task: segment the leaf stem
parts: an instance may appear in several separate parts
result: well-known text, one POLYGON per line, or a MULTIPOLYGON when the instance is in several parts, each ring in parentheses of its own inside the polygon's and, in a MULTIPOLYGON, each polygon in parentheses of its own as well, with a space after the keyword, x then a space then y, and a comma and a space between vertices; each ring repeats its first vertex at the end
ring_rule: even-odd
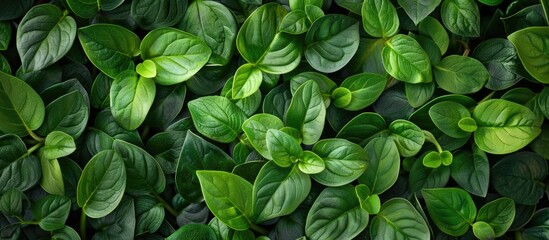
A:
POLYGON ((166 202, 162 197, 157 194, 153 192, 153 194, 156 198, 157 200, 161 202, 164 207, 169 213, 175 217, 177 217, 179 215, 177 211, 166 202))
POLYGON ((255 231, 263 235, 267 235, 269 232, 264 228, 255 224, 250 222, 249 225, 250 223, 250 228, 255 231))
POLYGON ((80 224, 80 235, 82 240, 86 240, 86 215, 84 210, 82 209, 81 213, 80 224))
POLYGON ((42 142, 40 142, 38 143, 30 148, 31 149, 28 149, 26 153, 19 157, 18 160, 21 159, 22 159, 30 155, 35 151, 44 145, 44 143, 42 142))
POLYGON ((29 129, 27 129, 27 131, 31 137, 35 140, 39 142, 44 142, 45 140, 45 138, 39 136, 31 130, 29 129))
POLYGON ((23 225, 37 225, 40 223, 36 221, 20 221, 20 224, 23 225))
POLYGON ((426 130, 422 130, 425 136, 425 140, 434 144, 438 152, 438 153, 442 153, 443 150, 442 149, 440 145, 432 133, 426 130))
POLYGON ((468 56, 470 52, 470 48, 468 44, 469 43, 464 42, 466 41, 460 40, 455 40, 463 46, 464 50, 463 54, 462 55, 466 57, 468 56))
POLYGON ((514 232, 515 240, 523 240, 522 233, 521 231, 516 231, 514 232))

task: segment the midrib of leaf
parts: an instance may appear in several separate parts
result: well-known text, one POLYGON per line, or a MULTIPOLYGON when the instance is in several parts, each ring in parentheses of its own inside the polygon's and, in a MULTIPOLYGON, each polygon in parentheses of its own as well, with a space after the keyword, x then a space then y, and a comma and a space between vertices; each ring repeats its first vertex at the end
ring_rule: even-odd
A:
MULTIPOLYGON (((224 120, 217 117, 214 115, 208 114, 204 114, 211 117, 215 119, 216 120, 235 134, 238 134, 238 132, 233 129, 232 126, 231 126, 224 122, 226 121, 221 121, 224 120)), ((209 113, 209 111, 198 110, 201 112, 205 113, 209 113)), ((199 124, 203 126, 205 126, 201 123, 197 122, 199 124)), ((225 117, 230 117, 226 115, 225 112, 221 111, 227 116, 225 117)), ((201 104, 204 106, 206 106, 206 104, 201 104)), ((220 107, 217 105, 216 105, 216 106, 220 107)), ((230 108, 230 107, 231 106, 227 107, 230 108)), ((209 126, 208 128, 210 128, 209 126)))
MULTIPOLYGON (((85 213, 85 207, 89 204, 87 203, 91 200, 92 196, 94 196, 96 192, 99 188, 100 184, 97 184, 93 191, 92 192, 86 200, 82 207, 82 209, 85 213)), ((99 182, 102 183, 105 178, 107 170, 112 166, 112 160, 105 172, 105 174, 103 174, 99 182)), ((117 153, 116 152, 112 153, 116 156, 117 153)))
MULTIPOLYGON (((55 24, 53 28, 49 30, 45 38, 40 41, 38 49, 41 49, 43 46, 47 41, 43 41, 45 40, 52 36, 51 35, 54 29, 58 28, 58 29, 61 33, 60 22, 62 22, 65 18, 66 20, 67 16, 62 16, 55 24)), ((52 45, 55 47, 57 47, 57 50, 59 50, 60 46, 52 45)), ((37 54, 38 52, 37 50, 33 56, 36 56, 36 52, 37 54)), ((32 32, 28 32, 27 34, 31 33, 32 32)), ((48 44, 48 48, 51 48, 49 46, 48 44)))
MULTIPOLYGON (((386 44, 392 51, 395 55, 396 55, 401 59, 405 60, 407 64, 411 67, 415 69, 419 72, 423 79, 423 71, 416 66, 417 65, 413 63, 407 58, 402 54, 399 53, 391 43, 390 41, 387 41, 386 44)), ((417 54, 417 52, 414 52, 414 54, 417 54)), ((399 70, 399 72, 403 72, 401 71, 399 70)), ((409 75, 408 77, 410 77, 409 75)), ((399 68, 400 70, 400 67, 399 68)))
MULTIPOLYGON (((464 217, 465 216, 461 214, 461 212, 456 209, 449 203, 448 203, 437 197, 436 196, 436 200, 444 204, 447 210, 448 209, 449 209, 455 213, 463 220, 470 225, 472 224, 472 222, 468 222, 470 221, 464 217)), ((466 200, 463 201, 467 202, 466 200)), ((452 201, 453 203, 453 200, 452 201)))
MULTIPOLYGON (((5 91, 5 88, 2 84, 2 90, 10 101, 9 102, 12 107, 12 108, 19 118, 22 124, 28 133, 30 134, 32 131, 27 125, 20 113, 16 107, 13 103, 14 102, 11 97, 7 94, 7 91, 5 91)), ((21 104, 24 105, 26 104, 28 98, 26 97, 23 100, 25 101, 21 104)), ((36 111, 33 111, 31 118, 33 118, 36 113, 36 111)), ((9 110, 11 109, 9 108, 3 108, 9 110)), ((27 95, 28 94, 24 93, 25 96, 27 96, 27 95)))

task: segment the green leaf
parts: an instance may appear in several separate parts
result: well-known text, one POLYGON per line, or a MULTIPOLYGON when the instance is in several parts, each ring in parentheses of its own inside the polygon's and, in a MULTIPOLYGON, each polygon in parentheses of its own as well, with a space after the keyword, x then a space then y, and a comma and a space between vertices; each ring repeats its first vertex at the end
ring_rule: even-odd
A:
POLYGON ((437 168, 429 168, 423 165, 423 161, 420 160, 425 156, 421 155, 418 159, 415 159, 411 168, 408 181, 409 186, 409 190, 414 193, 422 189, 437 188, 441 188, 446 186, 449 180, 450 176, 450 168, 445 166, 441 166, 437 168))
POLYGON ((290 135, 279 130, 275 129, 269 129, 266 134, 266 145, 269 152, 273 160, 278 166, 283 167, 289 167, 298 161, 302 155, 303 151, 297 140, 290 135))
POLYGON ((357 0, 335 0, 334 2, 338 5, 350 11, 351 12, 356 14, 359 15, 361 14, 361 10, 363 3, 363 1, 357 0))
POLYGON ((485 87, 492 90, 502 90, 512 86, 523 78, 518 74, 520 66, 520 61, 518 58, 516 50, 512 43, 509 40, 500 38, 495 38, 484 41, 477 46, 472 53, 471 56, 483 63, 490 75, 485 87))
POLYGON ((321 17, 314 22, 306 35, 305 42, 306 47, 304 53, 309 64, 316 70, 325 73, 335 72, 345 66, 351 59, 358 49, 359 41, 359 23, 355 19, 343 15, 335 14, 321 17))
POLYGON ((371 138, 371 137, 375 136, 380 133, 387 128, 386 123, 383 117, 376 113, 369 112, 365 112, 358 115, 349 121, 338 133, 336 137, 346 139, 350 141, 358 144, 365 147, 371 138))
POLYGON ((99 230, 93 236, 100 239, 120 239, 134 234, 136 221, 134 201, 132 197, 124 197, 117 208, 112 212, 106 216, 102 218, 92 218, 88 219, 92 228, 99 230))
POLYGON ((163 205, 156 200, 155 197, 148 195, 141 195, 134 199, 135 204, 136 226, 136 235, 140 235, 144 233, 153 233, 157 231, 160 227, 165 217, 165 213, 163 205))
POLYGON ((177 166, 175 177, 176 188, 184 199, 196 203, 202 201, 202 194, 199 187, 199 182, 195 172, 198 170, 212 170, 231 171, 235 166, 234 162, 223 150, 201 138, 190 131, 187 131, 184 144, 181 149, 177 166))
POLYGON ((440 154, 438 152, 430 151, 423 157, 422 162, 425 167, 432 168, 436 168, 440 167, 442 163, 442 159, 440 154))
POLYGON ((360 176, 359 181, 369 187, 372 194, 381 194, 387 190, 397 182, 400 169, 400 158, 397 147, 392 139, 385 137, 377 137, 372 140, 366 145, 365 149, 368 156, 369 165, 365 172, 360 176))
POLYGON ((82 18, 93 18, 101 10, 108 11, 113 10, 119 6, 125 1, 122 0, 67 0, 68 7, 78 16, 82 18))
POLYGON ((301 58, 301 54, 302 50, 301 41, 297 36, 285 33, 276 34, 268 48, 266 50, 263 56, 259 59, 256 66, 264 72, 272 74, 284 74, 289 72, 293 70, 300 64, 301 58))
POLYGON ((280 119, 284 119, 292 99, 292 94, 289 87, 289 84, 283 84, 274 88, 264 97, 262 109, 264 113, 272 114, 280 119))
POLYGON ((2 197, 0 197, 0 211, 9 216, 18 216, 22 213, 23 207, 23 200, 27 198, 26 197, 23 192, 17 189, 13 188, 3 193, 2 197))
POLYGON ((330 102, 326 96, 331 94, 337 86, 337 84, 329 78, 322 73, 316 72, 306 71, 308 72, 302 72, 291 77, 290 85, 290 89, 293 95, 295 94, 298 88, 306 82, 310 80, 315 81, 318 85, 323 96, 326 104, 328 106, 330 102))
MULTIPOLYGON (((449 44, 449 38, 448 34, 445 29, 439 21, 432 17, 428 16, 420 22, 418 26, 419 33, 430 38, 436 43, 440 50, 440 53, 443 54, 447 51, 449 44)), ((421 4, 419 1, 416 3, 421 4)))
POLYGON ((454 160, 451 166, 451 176, 460 186, 470 193, 482 197, 486 197, 488 191, 490 175, 490 171, 488 159, 485 153, 474 146, 472 153, 468 151, 462 151, 454 155, 454 160))
POLYGON ((317 155, 313 152, 306 150, 301 157, 298 163, 298 167, 303 173, 308 174, 317 174, 323 171, 326 167, 324 160, 317 155))
POLYGON ((32 212, 38 223, 41 228, 46 231, 52 231, 56 230, 61 229, 65 227, 65 223, 68 218, 71 206, 71 202, 70 199, 64 196, 54 195, 47 195, 39 200, 33 204, 32 208, 32 212))
POLYGON ((519 57, 524 67, 528 72, 531 75, 537 80, 543 83, 549 83, 548 79, 549 73, 549 58, 546 53, 547 44, 547 39, 549 38, 549 34, 547 34, 548 27, 530 27, 514 32, 507 37, 515 47, 519 57))
POLYGON ((471 116, 469 110, 462 105, 458 103, 449 101, 445 101, 434 104, 429 110, 429 115, 434 124, 436 125, 439 130, 451 137, 458 138, 462 138, 470 136, 470 132, 462 130, 460 126, 459 127, 459 122, 463 119, 471 116))
POLYGON ((307 14, 302 10, 292 10, 283 18, 280 24, 280 32, 282 32, 292 34, 301 34, 307 32, 310 27, 311 23, 308 18, 307 14))
POLYGON ((252 203, 253 189, 252 184, 240 177, 230 173, 218 171, 210 171, 201 170, 196 171, 205 200, 211 212, 222 222, 233 229, 241 231, 247 230, 250 226, 250 218, 252 215, 252 203))
POLYGON ((392 36, 398 33, 399 27, 399 19, 395 8, 391 2, 387 0, 375 0, 373 1, 365 1, 362 5, 361 11, 362 19, 363 26, 365 31, 370 35, 377 38, 387 38, 392 36))
POLYGON ((304 11, 307 6, 313 6, 322 7, 323 3, 323 0, 290 0, 289 3, 290 8, 293 10, 300 10, 304 11))
POLYGON ((64 226, 64 227, 53 232, 52 236, 52 239, 59 240, 79 240, 81 239, 78 233, 72 228, 68 226, 64 226))
POLYGON ((495 238, 495 234, 494 231, 490 225, 485 222, 481 221, 477 221, 472 225, 474 236, 481 240, 486 240, 493 239, 495 238))
POLYGON ((466 233, 474 221, 477 213, 476 207, 470 195, 464 190, 457 188, 437 188, 435 189, 426 189, 422 190, 422 194, 425 200, 429 214, 437 227, 443 232, 452 236, 460 236, 466 233))
POLYGON ((248 63, 239 67, 235 73, 234 78, 232 82, 232 99, 240 99, 248 97, 255 93, 259 88, 263 80, 263 76, 261 70, 253 64, 248 63))
POLYGON ((435 10, 435 8, 439 6, 442 0, 430 0, 426 1, 410 0, 398 0, 399 5, 404 9, 407 15, 408 15, 415 25, 421 24, 422 21, 435 10))
POLYGON ((182 239, 193 240, 214 239, 218 239, 215 232, 209 225, 194 223, 190 223, 192 224, 187 224, 183 226, 173 233, 166 238, 168 240, 175 240, 182 239))
POLYGON ((38 155, 40 159, 40 164, 42 171, 42 177, 40 180, 40 185, 47 193, 52 194, 61 195, 65 195, 65 190, 62 171, 59 163, 57 159, 52 159, 44 157, 43 151, 41 149, 38 155))
POLYGON ((425 141, 425 136, 421 129, 416 125, 409 121, 400 119, 392 122, 389 126, 390 136, 394 141, 398 149, 399 153, 402 157, 410 157, 416 155, 419 151, 423 145, 425 141))
POLYGON ((400 34, 397 34, 388 41, 382 51, 382 61, 385 69, 390 75, 399 80, 410 83, 432 82, 431 64, 427 53, 424 51, 416 40, 408 36, 400 34))
POLYGON ((469 117, 464 117, 458 121, 458 127, 462 130, 466 132, 472 132, 476 131, 478 127, 476 122, 473 118, 469 117))
POLYGON ((381 205, 379 196, 376 194, 371 194, 370 190, 367 185, 362 184, 358 184, 360 185, 355 186, 355 192, 357 196, 359 199, 361 208, 366 211, 370 214, 375 214, 379 213, 381 205))
MULTIPOLYGON (((220 95, 232 100, 236 106, 242 110, 246 116, 252 116, 258 110, 261 105, 262 97, 263 97, 261 91, 254 91, 251 95, 241 99, 234 99, 230 96, 232 96, 232 87, 234 78, 229 78, 224 86, 221 91, 220 95)), ((265 77, 265 73, 262 73, 262 77, 265 77)))
POLYGON ((110 100, 111 112, 118 124, 128 130, 135 130, 143 123, 153 103, 156 92, 156 86, 153 80, 140 76, 134 70, 126 70, 115 77, 110 90, 110 100))
POLYGON ((234 45, 238 28, 237 23, 231 11, 226 6, 219 2, 213 1, 193 1, 188 7, 186 12, 178 27, 178 28, 195 35, 205 41, 205 42, 213 52, 207 64, 218 65, 225 65, 229 63, 235 49, 234 45))
POLYGON ((325 122, 326 110, 322 96, 322 95, 318 86, 314 81, 308 81, 300 86, 294 95, 287 111, 285 120, 287 125, 297 129, 301 132, 304 144, 308 145, 312 145, 320 139, 325 122))
POLYGON ((194 125, 200 133, 213 140, 224 143, 228 143, 234 141, 241 132, 241 127, 243 123, 247 118, 243 111, 228 99, 220 96, 206 96, 193 100, 188 103, 188 107, 192 117, 194 125))
POLYGON ((441 16, 442 22, 447 29, 451 32, 458 35, 465 37, 480 37, 480 13, 478 5, 476 4, 474 0, 444 0, 441 6, 441 16))
POLYGON ((175 86, 171 86, 157 85, 156 90, 155 98, 151 107, 148 113, 144 123, 147 125, 164 128, 168 126, 177 116, 182 110, 185 102, 185 98, 187 93, 187 89, 186 84, 179 84, 175 86))
POLYGON ((28 135, 28 131, 38 129, 44 121, 45 111, 44 103, 40 97, 28 84, 17 78, 2 72, 0 72, 0 132, 11 133, 22 136, 28 135))
POLYGON ((537 104, 544 115, 545 117, 549 119, 549 87, 544 87, 544 89, 540 92, 538 97, 537 100, 537 104))
POLYGON ((110 101, 109 97, 111 85, 112 85, 113 79, 109 77, 103 73, 99 73, 95 79, 91 89, 90 96, 90 102, 92 107, 99 109, 104 109, 110 106, 110 101))
POLYGON ((517 151, 527 145, 541 133, 541 129, 536 123, 537 116, 528 108, 519 104, 505 100, 497 99, 493 99, 481 103, 474 109, 472 118, 477 122, 478 128, 474 134, 475 142, 480 149, 486 152, 494 154, 506 154, 517 151))
POLYGON ((493 230, 495 237, 499 237, 504 235, 509 229, 515 217, 515 204, 513 200, 509 198, 503 197, 490 202, 481 207, 477 215, 477 221, 482 221, 487 223, 493 230))
POLYGON ((41 149, 43 157, 47 159, 54 159, 64 157, 69 155, 76 150, 76 146, 73 138, 69 135, 63 132, 59 131, 54 131, 46 136, 45 143, 44 147, 41 149))
POLYGON ((40 70, 58 61, 69 51, 72 46, 76 36, 76 23, 74 19, 61 11, 57 6, 50 4, 41 4, 34 7, 28 11, 19 24, 17 30, 17 48, 18 52, 21 57, 22 67, 26 72, 30 72, 40 70))
POLYGON ((407 239, 426 240, 430 239, 429 228, 425 220, 409 201, 401 198, 392 198, 383 204, 379 213, 372 220, 370 226, 370 235, 371 239, 377 239, 384 238, 389 236, 401 239, 407 239))
POLYGON ((256 114, 251 117, 245 121, 242 125, 243 130, 254 149, 266 159, 272 160, 272 157, 267 147, 267 141, 266 137, 268 129, 280 129, 285 126, 280 119, 275 116, 268 114, 264 113, 262 114, 256 114))
POLYGON ((13 188, 17 189, 21 191, 25 191, 36 185, 39 181, 41 177, 41 168, 39 162, 41 161, 34 155, 29 155, 27 156, 22 156, 18 159, 14 159, 15 161, 4 166, 0 170, 0 182, 3 182, 5 184, 0 185, 0 193, 3 193, 8 190, 13 188))
POLYGON ((136 194, 140 194, 151 193, 158 194, 164 191, 166 183, 164 174, 161 168, 154 158, 144 150, 139 147, 121 140, 116 139, 113 144, 113 148, 119 157, 123 159, 127 174, 126 191, 136 194))
POLYGON ((150 60, 145 60, 144 62, 140 63, 136 66, 136 72, 141 76, 145 78, 154 78, 156 75, 157 74, 156 69, 156 65, 150 60))
POLYGON ((140 46, 141 55, 144 60, 150 60, 155 63, 157 71, 157 76, 153 78, 155 82, 164 85, 173 85, 187 80, 199 71, 208 61, 212 52, 208 46, 204 41, 193 35, 177 29, 171 28, 158 28, 149 32, 143 39, 140 46))
POLYGON ((295 211, 300 204, 305 200, 311 188, 311 182, 309 176, 298 169, 297 165, 287 168, 280 167, 270 160, 261 169, 254 183, 253 192, 253 218, 255 223, 261 223, 274 218, 290 214, 295 211))
POLYGON ((345 105, 343 108, 350 111, 355 111, 360 110, 369 106, 374 103, 377 99, 382 93, 385 88, 387 81, 386 77, 377 74, 369 73, 362 73, 351 76, 347 78, 341 83, 340 87, 346 88, 350 91, 351 97, 349 104, 345 105))
POLYGON ((280 5, 275 3, 268 3, 260 6, 250 14, 239 30, 236 40, 237 49, 245 60, 250 63, 257 63, 263 57, 270 47, 276 37, 279 26, 282 20, 287 13, 287 10, 280 5))
POLYGON ((140 54, 139 46, 141 42, 138 36, 133 32, 120 26, 111 24, 94 24, 78 29, 78 37, 86 55, 93 64, 102 72, 111 78, 115 78, 119 73, 125 70, 133 70, 135 65, 132 59, 140 54))
POLYGON ((36 132, 42 135, 47 135, 55 131, 61 131, 71 136, 75 139, 81 136, 85 129, 89 118, 89 106, 86 102, 87 96, 82 95, 82 93, 78 91, 73 91, 69 93, 61 96, 47 105, 45 109, 45 113, 44 122, 36 132))
POLYGON ((433 71, 436 82, 441 88, 451 93, 468 94, 478 92, 487 82, 490 76, 483 64, 474 58, 456 55, 444 57, 439 64, 435 66, 433 71))
POLYGON ((184 15, 187 7, 188 1, 186 0, 138 0, 132 1, 131 8, 131 16, 138 26, 146 30, 151 30, 162 27, 167 27, 172 26, 180 22, 184 15))
POLYGON ((497 162, 491 169, 491 182, 496 191, 503 196, 512 198, 517 204, 528 205, 535 205, 544 196, 544 187, 540 184, 546 177, 548 173, 547 161, 546 161, 540 156, 531 152, 518 152, 506 156, 497 162), (513 172, 509 170, 513 168, 513 172))
POLYGON ((357 197, 355 197, 355 189, 350 185, 345 185, 337 188, 329 187, 323 190, 313 204, 307 216, 305 228, 306 235, 310 239, 352 239, 365 229, 368 223, 369 218, 367 212, 361 208, 357 197), (345 227, 341 227, 343 223, 345 227))
POLYGON ((78 206, 82 208, 86 215, 93 218, 98 218, 106 216, 116 208, 122 199, 126 183, 126 171, 123 159, 110 149, 99 153, 92 158, 86 165, 83 171, 77 187, 77 200, 78 206))
POLYGON ((332 138, 334 139, 324 139, 316 143, 313 147, 312 151, 324 160, 325 166, 326 166, 324 171, 318 174, 312 175, 313 179, 322 184, 328 186, 341 186, 349 183, 360 177, 366 169, 368 165, 368 154, 358 145, 343 139, 332 138))

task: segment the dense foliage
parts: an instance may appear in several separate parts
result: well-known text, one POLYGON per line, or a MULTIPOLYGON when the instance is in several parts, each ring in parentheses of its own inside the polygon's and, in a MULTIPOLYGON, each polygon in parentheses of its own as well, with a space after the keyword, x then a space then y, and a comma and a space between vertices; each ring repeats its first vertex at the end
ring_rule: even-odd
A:
POLYGON ((549 2, 545 0, 424 0, 262 0, 56 0, 50 1, 0 0, 0 223, 0 239, 276 239, 496 239, 549 239, 548 173, 549 145, 549 78, 549 2))

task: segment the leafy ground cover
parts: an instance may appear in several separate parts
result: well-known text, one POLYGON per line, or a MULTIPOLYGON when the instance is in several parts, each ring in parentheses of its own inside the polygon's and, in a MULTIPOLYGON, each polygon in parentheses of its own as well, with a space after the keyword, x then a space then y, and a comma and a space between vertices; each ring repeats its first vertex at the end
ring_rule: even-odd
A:
POLYGON ((545 0, 427 0, 280 0, 271 2, 256 0, 56 0, 50 1, 0 0, 0 223, 0 239, 284 239, 549 239, 548 177, 549 141, 549 88, 543 85, 549 83, 549 3, 545 0))

